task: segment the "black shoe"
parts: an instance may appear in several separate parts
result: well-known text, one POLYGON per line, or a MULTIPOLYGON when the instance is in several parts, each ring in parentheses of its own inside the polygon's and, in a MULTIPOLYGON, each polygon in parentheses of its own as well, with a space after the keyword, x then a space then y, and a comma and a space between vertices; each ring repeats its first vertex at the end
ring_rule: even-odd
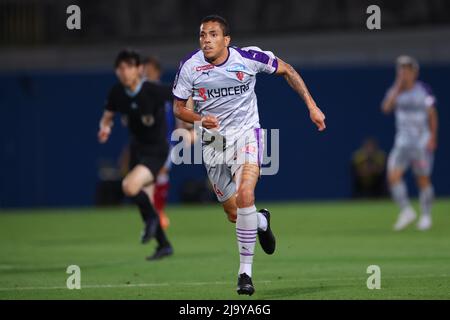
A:
POLYGON ((251 277, 250 277, 245 273, 239 275, 238 280, 237 288, 237 292, 239 295, 244 294, 251 296, 254 292, 255 290, 252 283, 251 277))
POLYGON ((142 231, 141 242, 143 244, 148 243, 155 235, 158 227, 158 223, 159 223, 158 217, 151 219, 145 223, 145 226, 143 232, 142 231))
POLYGON ((169 245, 166 246, 158 247, 153 255, 151 256, 146 257, 146 260, 151 261, 162 259, 162 258, 173 255, 173 248, 169 245))
POLYGON ((258 229, 258 234, 259 242, 261 246, 265 253, 270 255, 274 253, 276 245, 276 242, 275 237, 270 227, 270 212, 266 209, 262 209, 258 211, 264 215, 267 220, 267 227, 266 231, 263 231, 258 229))

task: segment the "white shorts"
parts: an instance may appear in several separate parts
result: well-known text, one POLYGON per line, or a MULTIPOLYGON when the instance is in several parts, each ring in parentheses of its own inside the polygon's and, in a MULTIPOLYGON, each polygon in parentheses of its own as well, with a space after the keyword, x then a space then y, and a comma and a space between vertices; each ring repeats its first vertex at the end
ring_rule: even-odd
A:
POLYGON ((233 178, 237 170, 245 163, 257 164, 261 168, 264 146, 264 130, 260 128, 255 128, 246 131, 237 139, 233 143, 229 144, 218 139, 208 144, 203 144, 203 161, 207 171, 209 179, 213 187, 219 202, 224 202, 236 193, 236 186, 233 178))
POLYGON ((396 145, 391 151, 388 158, 388 171, 390 172, 396 169, 400 170, 405 171, 411 166, 415 175, 418 176, 430 176, 432 172, 434 156, 433 152, 430 152, 426 147, 422 146, 418 146, 396 145))

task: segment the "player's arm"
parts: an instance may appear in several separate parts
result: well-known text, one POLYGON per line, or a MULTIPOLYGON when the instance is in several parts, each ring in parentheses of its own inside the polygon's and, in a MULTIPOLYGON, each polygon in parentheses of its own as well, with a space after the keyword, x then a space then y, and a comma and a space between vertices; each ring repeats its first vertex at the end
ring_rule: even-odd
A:
POLYGON ((388 91, 387 95, 383 101, 381 107, 382 112, 386 114, 390 113, 394 110, 396 102, 398 96, 402 91, 403 84, 402 86, 403 80, 401 74, 397 74, 394 84, 390 90, 388 91))
MULTIPOLYGON (((176 119, 176 128, 179 129, 184 129, 183 141, 184 141, 186 146, 189 146, 195 142, 197 136, 194 129, 194 124, 183 121, 177 118, 176 119)), ((189 110, 194 110, 194 103, 192 97, 188 97, 190 98, 186 101, 186 108, 191 109, 189 110)))
POLYGON ((210 129, 218 127, 218 120, 213 116, 206 116, 202 117, 187 105, 188 100, 176 99, 174 100, 173 109, 174 115, 179 119, 188 123, 192 124, 195 122, 201 121, 203 127, 210 129))
POLYGON ((305 103, 308 108, 310 113, 310 117, 313 123, 318 127, 319 131, 323 131, 326 127, 325 122, 325 116, 322 112, 317 106, 299 73, 289 64, 277 58, 278 62, 278 67, 276 71, 276 75, 282 75, 286 80, 291 87, 298 93, 305 103))
POLYGON ((113 121, 115 113, 111 111, 107 110, 105 110, 103 114, 99 124, 98 139, 100 143, 105 143, 108 139, 111 132, 111 129, 113 125, 113 121))
POLYGON ((428 117, 430 130, 431 134, 430 139, 427 146, 430 151, 434 151, 437 147, 437 143, 438 125, 438 115, 437 110, 435 106, 432 106, 428 108, 428 117))
POLYGON ((173 105, 173 112, 175 117, 185 122, 193 124, 195 122, 201 121, 202 126, 207 129, 218 128, 218 121, 215 117, 207 115, 203 117, 199 114, 195 112, 192 104, 193 94, 193 84, 192 75, 189 67, 186 67, 186 64, 180 63, 180 68, 175 78, 173 89, 174 102, 173 105))
POLYGON ((393 85, 395 86, 391 89, 390 89, 386 97, 383 101, 381 107, 383 113, 388 114, 392 112, 394 110, 395 106, 396 100, 400 92, 400 90, 399 86, 393 85))
MULTIPOLYGON (((194 124, 183 121, 177 118, 176 119, 176 127, 185 129, 190 130, 194 128, 194 124)), ((190 110, 194 111, 194 102, 192 98, 190 96, 186 102, 186 108, 188 108, 190 110)))

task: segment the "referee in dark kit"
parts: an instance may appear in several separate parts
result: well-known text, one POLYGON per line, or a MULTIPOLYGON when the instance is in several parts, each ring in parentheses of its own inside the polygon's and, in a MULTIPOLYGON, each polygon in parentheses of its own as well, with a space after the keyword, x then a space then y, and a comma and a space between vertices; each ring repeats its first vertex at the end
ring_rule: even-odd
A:
POLYGON ((116 111, 121 114, 123 123, 128 127, 130 138, 130 170, 123 180, 122 185, 123 192, 135 202, 139 208, 145 226, 141 238, 141 243, 146 243, 155 237, 158 243, 157 251, 151 256, 147 257, 148 260, 156 260, 173 254, 173 249, 160 224, 159 216, 151 203, 153 188, 146 188, 153 184, 158 173, 167 159, 169 148, 167 137, 167 128, 164 105, 165 101, 172 99, 171 86, 152 83, 141 78, 141 58, 137 52, 130 50, 123 50, 118 54, 114 64, 117 77, 119 82, 112 87, 108 96, 100 123, 98 138, 100 143, 105 143, 110 136, 116 111))

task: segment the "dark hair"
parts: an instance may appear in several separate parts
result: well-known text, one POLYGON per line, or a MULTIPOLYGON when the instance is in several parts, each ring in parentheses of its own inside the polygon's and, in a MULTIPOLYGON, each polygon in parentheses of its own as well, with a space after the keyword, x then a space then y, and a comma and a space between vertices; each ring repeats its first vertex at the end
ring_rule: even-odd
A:
POLYGON ((230 34, 230 30, 228 22, 222 17, 218 15, 208 15, 201 20, 201 24, 208 22, 218 22, 220 25, 224 36, 229 36, 230 34))
POLYGON ((144 65, 149 64, 153 65, 160 73, 162 70, 161 64, 159 60, 154 56, 147 56, 143 61, 143 63, 144 65))
POLYGON ((129 49, 126 49, 119 52, 115 60, 115 61, 114 65, 116 69, 120 64, 120 63, 124 62, 131 65, 135 66, 139 66, 141 63, 141 59, 139 53, 133 50, 129 49))

